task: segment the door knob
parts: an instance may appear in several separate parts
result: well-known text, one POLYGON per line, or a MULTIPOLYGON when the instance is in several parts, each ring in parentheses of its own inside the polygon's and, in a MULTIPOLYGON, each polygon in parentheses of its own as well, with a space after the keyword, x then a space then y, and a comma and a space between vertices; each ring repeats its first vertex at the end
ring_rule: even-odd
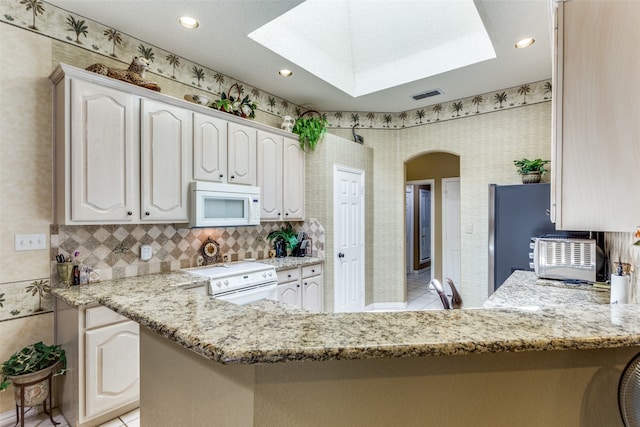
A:
POLYGON ((339 258, 344 258, 345 254, 344 256, 344 253, 340 252, 338 255, 339 258))

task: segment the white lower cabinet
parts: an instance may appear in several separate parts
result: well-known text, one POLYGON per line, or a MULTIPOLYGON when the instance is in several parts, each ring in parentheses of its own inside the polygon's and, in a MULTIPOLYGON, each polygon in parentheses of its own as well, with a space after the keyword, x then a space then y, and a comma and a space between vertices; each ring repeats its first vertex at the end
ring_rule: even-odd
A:
POLYGON ((58 396, 59 408, 71 426, 91 426, 98 425, 136 408, 139 404, 140 373, 139 362, 139 325, 103 306, 73 307, 56 298, 55 319, 56 343, 62 346, 67 355, 67 371, 58 396))
POLYGON ((102 414, 139 398, 139 327, 135 322, 127 321, 87 331, 85 335, 86 388, 85 392, 86 404, 86 416, 91 417, 102 414))
POLYGON ((278 301, 303 308, 307 310, 319 312, 323 312, 323 277, 321 264, 312 264, 278 271, 278 286, 277 291, 278 301))

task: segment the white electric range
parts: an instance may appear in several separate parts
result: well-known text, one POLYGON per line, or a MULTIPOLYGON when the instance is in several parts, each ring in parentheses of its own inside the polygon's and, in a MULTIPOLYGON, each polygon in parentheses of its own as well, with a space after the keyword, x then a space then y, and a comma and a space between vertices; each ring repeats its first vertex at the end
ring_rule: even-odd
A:
POLYGON ((180 271, 209 278, 209 286, 191 289, 204 295, 241 305, 252 303, 263 299, 276 300, 277 274, 274 266, 254 261, 236 261, 238 262, 223 263, 199 267, 181 269, 180 271))

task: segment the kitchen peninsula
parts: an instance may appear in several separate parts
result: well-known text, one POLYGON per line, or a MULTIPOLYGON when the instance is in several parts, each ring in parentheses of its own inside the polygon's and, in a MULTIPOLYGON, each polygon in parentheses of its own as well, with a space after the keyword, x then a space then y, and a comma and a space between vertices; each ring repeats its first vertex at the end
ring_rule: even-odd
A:
POLYGON ((634 305, 612 307, 592 290, 570 290, 536 284, 532 273, 515 272, 488 302, 489 307, 476 309, 375 313, 311 313, 259 306, 238 306, 204 297, 174 284, 187 285, 194 277, 181 274, 140 276, 72 289, 55 289, 55 294, 72 306, 96 301, 141 324, 141 425, 206 425, 206 419, 217 425, 293 426, 324 425, 438 425, 621 425, 617 411, 616 389, 622 367, 640 350, 640 313, 634 305), (519 291, 546 295, 546 305, 535 299, 526 305, 501 300, 501 295, 516 295, 519 291), (576 294, 567 305, 565 291, 576 294))

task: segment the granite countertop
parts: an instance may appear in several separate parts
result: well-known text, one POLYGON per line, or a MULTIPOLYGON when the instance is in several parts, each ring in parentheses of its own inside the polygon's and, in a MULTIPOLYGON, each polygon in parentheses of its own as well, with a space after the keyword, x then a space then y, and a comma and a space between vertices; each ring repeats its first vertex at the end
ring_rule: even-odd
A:
POLYGON ((272 258, 260 259, 256 261, 258 262, 272 265, 278 270, 282 270, 307 265, 320 263, 324 262, 322 258, 314 257, 291 257, 287 257, 279 258, 272 258))
MULTIPOLYGON (((495 352, 539 351, 633 346, 640 344, 640 312, 637 305, 612 306, 604 303, 590 302, 562 305, 557 298, 548 305, 541 304, 546 298, 531 300, 524 306, 517 294, 557 293, 560 287, 536 285, 533 273, 515 272, 486 303, 490 307, 458 310, 344 313, 313 313, 279 307, 273 303, 239 306, 223 301, 215 300, 181 288, 197 281, 195 277, 182 274, 153 275, 117 280, 70 289, 53 289, 54 293, 74 306, 89 300, 106 306, 194 352, 219 363, 230 364, 270 363, 303 360, 363 359, 389 357, 410 357, 495 352), (508 296, 514 297, 515 304, 509 304, 508 296)), ((575 296, 588 291, 574 289, 575 296)))

